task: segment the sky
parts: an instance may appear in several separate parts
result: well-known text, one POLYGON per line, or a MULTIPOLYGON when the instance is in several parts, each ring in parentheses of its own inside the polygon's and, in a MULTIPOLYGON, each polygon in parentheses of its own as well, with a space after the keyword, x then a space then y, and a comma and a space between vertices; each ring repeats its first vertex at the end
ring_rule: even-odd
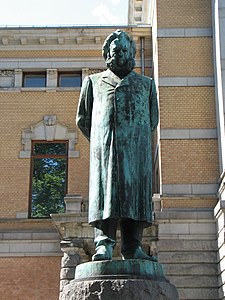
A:
POLYGON ((128 0, 6 0, 1 2, 0 17, 0 26, 44 26, 89 25, 127 25, 128 5, 128 0))

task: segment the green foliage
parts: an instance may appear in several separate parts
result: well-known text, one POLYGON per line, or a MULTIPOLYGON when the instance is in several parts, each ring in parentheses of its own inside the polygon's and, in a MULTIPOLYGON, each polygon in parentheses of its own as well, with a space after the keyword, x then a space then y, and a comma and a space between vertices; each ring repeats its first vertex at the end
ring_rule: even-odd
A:
POLYGON ((48 217, 52 213, 57 213, 64 212, 65 207, 64 202, 64 198, 66 190, 66 158, 33 158, 33 166, 32 189, 32 217, 48 217))

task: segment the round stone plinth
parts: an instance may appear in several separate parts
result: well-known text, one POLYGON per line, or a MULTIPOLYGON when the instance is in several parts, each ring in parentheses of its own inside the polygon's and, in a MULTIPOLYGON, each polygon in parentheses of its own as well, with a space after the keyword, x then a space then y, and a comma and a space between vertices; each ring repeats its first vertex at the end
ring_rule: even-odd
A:
POLYGON ((113 260, 90 262, 81 264, 76 267, 75 276, 75 280, 82 280, 105 279, 110 278, 125 279, 133 278, 138 279, 148 279, 153 280, 166 281, 164 274, 162 265, 156 262, 148 260, 128 259, 130 260, 113 260))
POLYGON ((163 282, 151 280, 133 279, 110 279, 106 280, 86 280, 82 281, 73 280, 67 285, 65 287, 63 291, 60 295, 60 300, 178 300, 178 294, 175 286, 167 282, 163 282))

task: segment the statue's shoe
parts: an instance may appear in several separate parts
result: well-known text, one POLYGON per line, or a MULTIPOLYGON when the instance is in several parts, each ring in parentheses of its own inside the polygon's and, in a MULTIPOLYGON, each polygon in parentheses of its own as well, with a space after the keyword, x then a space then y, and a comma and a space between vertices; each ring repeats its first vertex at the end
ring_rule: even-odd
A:
POLYGON ((157 262, 158 260, 156 256, 149 256, 144 252, 140 246, 135 249, 131 249, 126 251, 123 251, 121 254, 123 260, 130 259, 138 259, 149 260, 157 262))
POLYGON ((112 257, 113 247, 106 245, 108 246, 104 245, 99 245, 101 246, 96 247, 96 252, 92 257, 92 261, 97 261, 108 260, 112 260, 112 257))

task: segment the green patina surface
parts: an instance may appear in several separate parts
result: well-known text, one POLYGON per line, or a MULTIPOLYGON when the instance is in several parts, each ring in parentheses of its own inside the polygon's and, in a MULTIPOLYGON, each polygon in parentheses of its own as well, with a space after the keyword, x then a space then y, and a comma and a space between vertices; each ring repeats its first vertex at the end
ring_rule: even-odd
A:
POLYGON ((130 218, 137 221, 143 221, 149 224, 152 220, 152 169, 151 136, 158 123, 158 111, 156 89, 153 79, 140 75, 133 71, 135 50, 134 43, 128 43, 125 35, 122 33, 110 43, 111 35, 103 47, 103 54, 105 58, 110 57, 109 69, 104 72, 88 76, 83 82, 77 114, 77 125, 90 142, 90 175, 89 198, 89 222, 98 228, 99 222, 108 218, 130 218))
POLYGON ((150 279, 151 280, 166 281, 163 268, 161 264, 147 260, 131 259, 129 260, 121 260, 108 261, 90 262, 78 265, 76 268, 75 277, 76 280, 99 278, 109 277, 122 278, 150 279))

